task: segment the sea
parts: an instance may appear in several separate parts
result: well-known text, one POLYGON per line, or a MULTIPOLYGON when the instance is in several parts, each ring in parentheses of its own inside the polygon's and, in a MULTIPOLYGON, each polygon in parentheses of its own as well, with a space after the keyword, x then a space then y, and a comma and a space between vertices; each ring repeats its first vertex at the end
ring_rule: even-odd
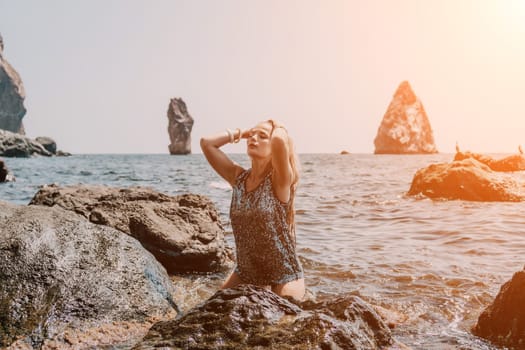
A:
MULTIPOLYGON (((416 171, 433 163, 448 162, 454 158, 452 154, 417 155, 327 154, 300 154, 301 175, 296 201, 296 222, 298 253, 303 264, 308 290, 319 300, 350 294, 359 296, 382 311, 396 325, 392 330, 395 339, 414 349, 497 349, 488 343, 472 335, 470 330, 485 307, 491 303, 502 285, 516 272, 523 269, 525 262, 525 203, 475 202, 456 200, 434 200, 406 195, 416 171)), ((49 158, 3 158, 17 182, 0 184, 0 199, 25 206, 43 184, 100 184, 117 187, 146 186, 171 195, 194 193, 206 195, 212 199, 220 212, 228 243, 234 245, 228 216, 231 193, 231 187, 213 171, 202 154, 175 156, 159 154, 89 154, 49 158)), ((210 296, 220 284, 222 277, 195 277, 185 282, 188 290, 182 300, 186 309, 210 296)), ((232 158, 244 167, 250 167, 249 158, 243 154, 230 154, 232 158)), ((511 174, 521 181, 525 181, 524 171, 511 174)))

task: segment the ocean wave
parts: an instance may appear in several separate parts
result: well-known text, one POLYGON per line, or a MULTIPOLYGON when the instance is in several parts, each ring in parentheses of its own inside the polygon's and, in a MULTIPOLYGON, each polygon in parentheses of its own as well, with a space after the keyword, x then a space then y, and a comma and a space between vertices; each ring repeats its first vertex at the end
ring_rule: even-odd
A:
POLYGON ((231 185, 229 184, 225 181, 213 181, 208 184, 208 187, 216 189, 229 190, 231 190, 231 185))

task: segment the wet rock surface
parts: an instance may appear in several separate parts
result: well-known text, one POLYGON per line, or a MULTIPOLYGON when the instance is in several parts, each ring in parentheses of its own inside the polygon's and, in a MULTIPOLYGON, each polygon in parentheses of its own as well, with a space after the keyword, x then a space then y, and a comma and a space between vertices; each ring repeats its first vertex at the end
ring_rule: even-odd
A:
POLYGON ((162 263, 170 273, 218 272, 232 267, 232 253, 226 244, 218 212, 214 204, 206 197, 194 194, 171 196, 146 188, 137 187, 127 188, 115 188, 103 186, 83 185, 62 187, 52 185, 42 187, 29 204, 35 205, 58 206, 81 215, 94 223, 113 227, 134 237, 162 263))
POLYGON ((513 202, 525 200, 522 193, 525 193, 523 186, 519 184, 509 175, 492 171, 487 165, 483 164, 472 158, 468 158, 463 160, 446 163, 432 164, 425 168, 418 170, 414 176, 408 195, 423 195, 430 198, 457 199, 475 201, 509 201, 513 202))
POLYGON ((168 132, 170 139, 169 152, 173 155, 182 155, 191 153, 191 133, 194 121, 190 114, 188 112, 185 102, 180 98, 171 98, 167 113, 168 119, 168 132))
POLYGON ((426 113, 420 100, 415 94, 407 81, 403 81, 398 87, 378 129, 376 137, 374 141, 375 149, 374 154, 421 154, 438 153, 434 141, 432 129, 426 113))
POLYGON ((486 308, 479 317, 478 321, 472 330, 475 335, 486 339, 499 346, 503 346, 512 349, 525 349, 525 269, 514 274, 511 280, 505 283, 501 288, 493 303, 486 308))
POLYGON ((0 285, 0 348, 15 342, 40 348, 44 342, 57 337, 62 337, 67 329, 85 330, 91 328, 98 328, 118 322, 146 322, 150 319, 171 315, 178 309, 173 300, 174 288, 164 268, 134 239, 112 228, 92 224, 79 216, 59 208, 49 208, 37 206, 21 206, 0 202, 0 285))
POLYGON ((475 159, 480 162, 488 166, 491 170, 495 171, 504 172, 521 171, 525 170, 525 158, 523 154, 516 154, 512 155, 499 159, 495 159, 487 155, 469 152, 462 152, 460 151, 455 154, 454 160, 461 160, 471 158, 475 159))
POLYGON ((0 129, 8 130, 12 132, 24 134, 24 129, 22 124, 22 120, 26 112, 24 105, 25 93, 22 81, 18 73, 5 58, 4 53, 4 46, 3 39, 0 34, 0 129))
POLYGON ((263 288, 249 285, 242 285, 233 289, 219 291, 204 303, 188 312, 180 318, 155 324, 141 342, 135 345, 134 350, 146 350, 163 347, 181 349, 364 349, 369 350, 387 348, 395 343, 387 326, 372 308, 359 298, 354 296, 346 296, 322 303, 306 302, 300 306, 276 295, 272 292, 263 288))
POLYGON ((0 183, 4 182, 8 182, 15 181, 14 175, 11 173, 7 167, 7 166, 4 161, 0 159, 0 183))

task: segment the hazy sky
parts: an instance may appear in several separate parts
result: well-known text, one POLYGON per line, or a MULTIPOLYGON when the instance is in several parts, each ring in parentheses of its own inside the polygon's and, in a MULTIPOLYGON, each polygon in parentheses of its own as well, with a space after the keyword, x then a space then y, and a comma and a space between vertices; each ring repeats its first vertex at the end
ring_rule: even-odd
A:
MULTIPOLYGON (((25 87, 27 112, 24 122, 28 136, 52 136, 60 149, 76 153, 167 153, 168 138, 166 113, 170 97, 182 97, 195 121, 192 136, 192 151, 199 154, 199 136, 230 128, 248 127, 270 117, 279 120, 287 126, 300 153, 349 151, 357 153, 372 153, 378 127, 399 83, 408 80, 426 108, 439 152, 452 152, 457 139, 462 148, 480 152, 516 152, 518 144, 525 144, 525 1, 521 0, 345 0, 75 0, 0 0, 0 32, 4 39, 4 56, 21 75, 25 87)), ((244 145, 228 145, 227 152, 244 152, 244 145)))

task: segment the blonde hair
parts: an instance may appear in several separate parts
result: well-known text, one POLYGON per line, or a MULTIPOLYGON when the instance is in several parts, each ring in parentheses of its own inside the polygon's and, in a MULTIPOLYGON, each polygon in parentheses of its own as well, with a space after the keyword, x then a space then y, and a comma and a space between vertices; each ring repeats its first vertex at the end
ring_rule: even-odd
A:
MULTIPOLYGON (((297 186, 299 179, 299 169, 300 165, 298 157, 295 151, 294 144, 292 139, 287 132, 288 135, 289 162, 292 170, 292 182, 290 186, 290 192, 289 209, 287 217, 287 223, 289 224, 291 233, 295 238, 295 207, 294 205, 297 186)), ((272 127, 272 133, 275 128, 280 127, 284 128, 287 131, 287 129, 270 118, 268 121, 272 127)))

